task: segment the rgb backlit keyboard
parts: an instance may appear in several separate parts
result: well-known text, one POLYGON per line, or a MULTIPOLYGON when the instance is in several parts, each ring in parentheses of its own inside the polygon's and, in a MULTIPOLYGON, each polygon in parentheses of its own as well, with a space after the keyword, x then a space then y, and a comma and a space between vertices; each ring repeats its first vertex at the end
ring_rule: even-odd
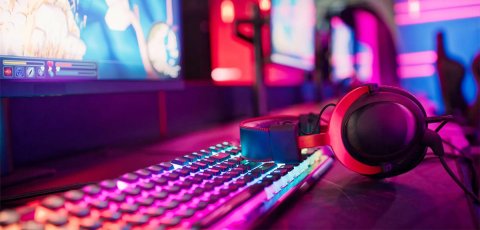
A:
POLYGON ((182 229, 201 228, 247 228, 255 226, 260 218, 265 216, 296 192, 300 192, 317 180, 328 169, 332 162, 327 148, 305 151, 302 162, 298 164, 279 164, 272 162, 253 162, 243 158, 240 147, 225 142, 215 146, 177 158, 126 174, 114 179, 102 181, 96 184, 91 184, 77 190, 71 190, 61 194, 55 194, 14 209, 0 211, 0 225, 6 229, 150 229, 177 228, 182 229))

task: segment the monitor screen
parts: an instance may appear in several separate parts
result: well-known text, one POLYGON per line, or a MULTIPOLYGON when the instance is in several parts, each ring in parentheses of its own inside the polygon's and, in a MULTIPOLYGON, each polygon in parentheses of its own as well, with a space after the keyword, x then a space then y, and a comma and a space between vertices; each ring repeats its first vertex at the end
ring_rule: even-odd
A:
POLYGON ((0 87, 2 95, 45 94, 81 93, 143 89, 154 89, 166 82, 167 87, 181 78, 181 53, 180 0, 147 1, 133 0, 65 0, 49 1, 35 0, 31 1, 13 0, 0 5, 0 78, 2 83, 0 87))
POLYGON ((272 51, 271 58, 272 62, 301 69, 309 71, 313 70, 315 66, 314 60, 315 52, 315 31, 316 13, 314 0, 272 0, 271 17, 271 37, 272 51))

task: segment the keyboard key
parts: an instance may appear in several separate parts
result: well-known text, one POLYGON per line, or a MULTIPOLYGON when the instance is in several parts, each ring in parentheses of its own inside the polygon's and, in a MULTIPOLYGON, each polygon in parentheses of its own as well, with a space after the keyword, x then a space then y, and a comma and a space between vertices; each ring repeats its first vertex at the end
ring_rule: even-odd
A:
POLYGON ((190 172, 194 173, 199 171, 200 169, 201 168, 197 166, 193 164, 185 167, 185 168, 189 170, 190 170, 190 172))
POLYGON ((117 188, 117 184, 116 181, 112 180, 104 180, 99 183, 100 187, 104 189, 105 190, 110 190, 108 191, 115 190, 117 188))
POLYGON ((68 201, 73 202, 77 202, 82 200, 84 196, 84 193, 82 191, 78 190, 72 190, 64 193, 64 198, 68 201))
POLYGON ((0 226, 5 226, 16 223, 20 218, 20 216, 16 211, 12 210, 4 210, 0 212, 0 226))
POLYGON ((204 159, 199 162, 201 162, 208 165, 212 165, 216 163, 216 161, 212 159, 208 158, 204 158, 204 159))
POLYGON ((86 207, 78 205, 69 205, 67 209, 71 215, 73 215, 79 217, 84 217, 89 215, 90 213, 90 209, 86 207))
POLYGON ((229 195, 232 191, 231 191, 227 188, 221 188, 216 194, 220 196, 220 197, 224 197, 229 195))
POLYGON ((215 175, 219 175, 221 172, 220 170, 212 168, 208 169, 203 172, 208 173, 215 175))
POLYGON ((193 184, 199 184, 203 182, 203 179, 200 177, 196 175, 192 177, 188 177, 184 180, 189 181, 193 184))
POLYGON ((189 154, 182 156, 190 161, 188 162, 192 162, 198 159, 198 157, 194 155, 190 155, 189 154))
POLYGON ((183 209, 176 212, 175 215, 178 216, 179 216, 183 218, 188 218, 192 216, 193 216, 193 215, 196 211, 196 209, 190 208, 186 208, 188 209, 183 209))
POLYGON ((212 158, 216 160, 218 162, 225 160, 230 158, 230 155, 226 153, 222 152, 219 153, 215 155, 213 155, 209 158, 212 158))
POLYGON ((154 217, 159 216, 165 213, 165 208, 161 207, 148 207, 144 212, 144 214, 154 217))
POLYGON ((89 204, 91 208, 92 206, 92 208, 102 210, 108 207, 109 204, 108 201, 97 199, 92 200, 89 204))
POLYGON ((212 190, 215 186, 216 185, 211 182, 207 182, 205 183, 200 187, 206 191, 208 191, 212 190))
POLYGON ((161 200, 165 199, 168 195, 168 192, 164 191, 152 191, 154 192, 150 193, 150 196, 157 200, 161 200))
POLYGON ((140 182, 139 184, 138 182, 138 187, 142 190, 150 190, 154 188, 155 187, 154 183, 150 182, 140 182))
POLYGON ((197 152, 192 152, 194 153, 190 154, 194 156, 198 158, 196 159, 200 159, 203 158, 207 156, 206 154, 197 152))
POLYGON ((114 202, 118 202, 116 203, 123 202, 125 199, 126 195, 123 193, 112 193, 107 196, 107 200, 114 202))
POLYGON ((139 188, 137 187, 128 187, 123 190, 122 191, 124 194, 132 196, 137 196, 141 192, 139 188))
POLYGON ((163 178, 164 176, 167 180, 172 181, 177 180, 179 178, 179 174, 178 174, 174 172, 169 172, 169 173, 162 175, 163 178))
POLYGON ((233 183, 239 187, 243 187, 247 182, 246 180, 240 178, 236 180, 233 182, 233 183))
POLYGON ((139 176, 141 178, 147 178, 151 176, 151 172, 149 170, 145 169, 142 169, 135 171, 135 174, 139 176))
POLYGON ((49 209, 57 209, 64 206, 65 201, 62 197, 54 195, 50 196, 49 196, 43 200, 42 199, 41 205, 49 209))
POLYGON ((168 178, 161 176, 163 177, 154 177, 150 179, 150 181, 157 185, 161 185, 159 186, 166 185, 168 183, 169 179, 166 179, 168 178))
POLYGON ((170 217, 162 218, 159 222, 159 224, 164 225, 168 227, 173 227, 179 224, 182 218, 180 216, 176 216, 174 217, 170 217))
POLYGON ((119 211, 126 213, 130 213, 130 214, 135 212, 136 211, 137 211, 139 206, 136 204, 126 203, 122 203, 119 208, 119 211))
POLYGON ((174 184, 176 186, 177 186, 181 188, 187 189, 191 187, 193 183, 191 181, 185 180, 183 181, 179 181, 174 184))
POLYGON ((79 225, 81 229, 87 229, 91 230, 98 229, 102 226, 102 224, 99 220, 92 218, 85 218, 80 221, 80 225, 79 225))
POLYGON ((204 163, 200 162, 196 162, 191 165, 194 166, 195 166, 199 168, 200 169, 206 169, 204 168, 208 167, 208 165, 204 163))
POLYGON ((139 177, 139 176, 133 173, 127 173, 123 175, 118 179, 127 183, 132 183, 137 181, 139 177))
POLYGON ((121 215, 121 213, 117 211, 110 210, 106 210, 101 212, 100 217, 101 218, 104 220, 111 221, 116 221, 120 219, 121 215))
POLYGON ((181 189, 182 188, 176 185, 172 185, 174 186, 168 186, 164 187, 165 191, 166 191, 171 194, 175 194, 179 192, 181 189))
POLYGON ((148 206, 152 205, 152 204, 154 200, 152 197, 139 197, 138 199, 137 197, 136 204, 137 204, 141 206, 148 206))
POLYGON ((125 219, 128 224, 135 226, 142 225, 148 222, 149 221, 149 217, 148 215, 138 214, 134 214, 136 215, 131 215, 126 217, 125 219))
POLYGON ((260 162, 256 162, 248 161, 245 160, 240 163, 247 168, 246 169, 246 170, 250 170, 260 165, 261 164, 260 162))
POLYGON ((181 176, 186 176, 190 175, 190 171, 191 172, 188 168, 184 167, 185 168, 178 169, 173 172, 176 173, 180 175, 181 176))
POLYGON ((209 203, 205 201, 199 201, 198 203, 193 206, 198 210, 201 210, 205 208, 207 206, 208 206, 209 203))
POLYGON ((206 191, 202 188, 200 187, 195 188, 192 192, 192 195, 197 196, 203 195, 202 194, 206 191))
POLYGON ((44 225, 38 222, 31 220, 29 221, 25 221, 27 222, 22 223, 21 228, 23 230, 42 230, 44 229, 44 225))
POLYGON ((48 214, 47 219, 46 217, 47 223, 57 226, 62 226, 68 223, 68 219, 67 215, 59 213, 50 213, 52 214, 48 214))
POLYGON ((214 174, 209 172, 203 171, 205 172, 202 172, 195 174, 195 177, 198 177, 204 180, 210 179, 213 175, 214 174))
POLYGON ((178 207, 179 203, 178 201, 173 200, 171 201, 166 202, 159 207, 162 207, 166 209, 166 210, 170 210, 175 208, 178 207))
POLYGON ((184 157, 179 157, 175 158, 175 159, 171 161, 171 163, 183 166, 183 165, 187 165, 190 161, 190 160, 184 157))
POLYGON ((213 167, 211 168, 214 169, 219 170, 221 172, 225 172, 228 168, 227 166, 219 164, 218 164, 213 167))
POLYGON ((165 170, 170 170, 174 168, 172 164, 169 162, 163 162, 157 165, 161 167, 165 170))
POLYGON ((180 203, 184 203, 190 201, 192 199, 192 195, 188 194, 184 194, 180 196, 176 199, 174 199, 180 203))
POLYGON ((154 165, 150 166, 146 169, 149 170, 151 173, 155 174, 159 174, 164 171, 163 168, 157 165, 154 165))
POLYGON ((99 186, 95 185, 89 185, 85 186, 82 190, 87 194, 91 195, 95 195, 99 194, 101 190, 99 186))
POLYGON ((252 170, 251 173, 256 176, 263 174, 272 169, 277 165, 273 163, 264 163, 264 164, 252 170))

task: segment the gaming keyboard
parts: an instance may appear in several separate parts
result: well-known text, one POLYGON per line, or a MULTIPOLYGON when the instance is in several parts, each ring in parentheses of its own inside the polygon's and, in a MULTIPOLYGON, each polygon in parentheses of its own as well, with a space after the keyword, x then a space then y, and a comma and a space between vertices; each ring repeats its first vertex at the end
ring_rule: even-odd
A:
POLYGON ((160 229, 168 228, 189 229, 209 228, 214 229, 230 228, 234 229, 254 227, 263 218, 269 214, 288 198, 307 189, 329 168, 332 162, 329 148, 308 149, 302 153, 303 161, 297 164, 283 164, 272 162, 259 162, 249 161, 241 156, 241 147, 225 142, 211 147, 207 150, 202 150, 139 170, 122 175, 117 178, 102 181, 96 184, 90 184, 78 190, 72 190, 59 194, 50 195, 17 208, 0 211, 0 226, 4 229, 160 229))

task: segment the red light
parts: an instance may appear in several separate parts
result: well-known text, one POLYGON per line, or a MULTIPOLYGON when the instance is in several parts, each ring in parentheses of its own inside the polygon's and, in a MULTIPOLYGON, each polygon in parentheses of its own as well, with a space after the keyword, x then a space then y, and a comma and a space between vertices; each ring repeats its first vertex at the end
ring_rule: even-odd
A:
POLYGON ((8 77, 12 76, 12 71, 13 73, 12 68, 13 67, 4 67, 4 71, 3 75, 6 76, 10 76, 8 77))
POLYGON ((270 10, 271 6, 271 4, 270 0, 259 0, 259 6, 262 11, 266 11, 270 10))
POLYGON ((221 18, 224 23, 231 23, 234 21, 235 15, 235 11, 233 3, 231 0, 223 0, 221 4, 221 18))

